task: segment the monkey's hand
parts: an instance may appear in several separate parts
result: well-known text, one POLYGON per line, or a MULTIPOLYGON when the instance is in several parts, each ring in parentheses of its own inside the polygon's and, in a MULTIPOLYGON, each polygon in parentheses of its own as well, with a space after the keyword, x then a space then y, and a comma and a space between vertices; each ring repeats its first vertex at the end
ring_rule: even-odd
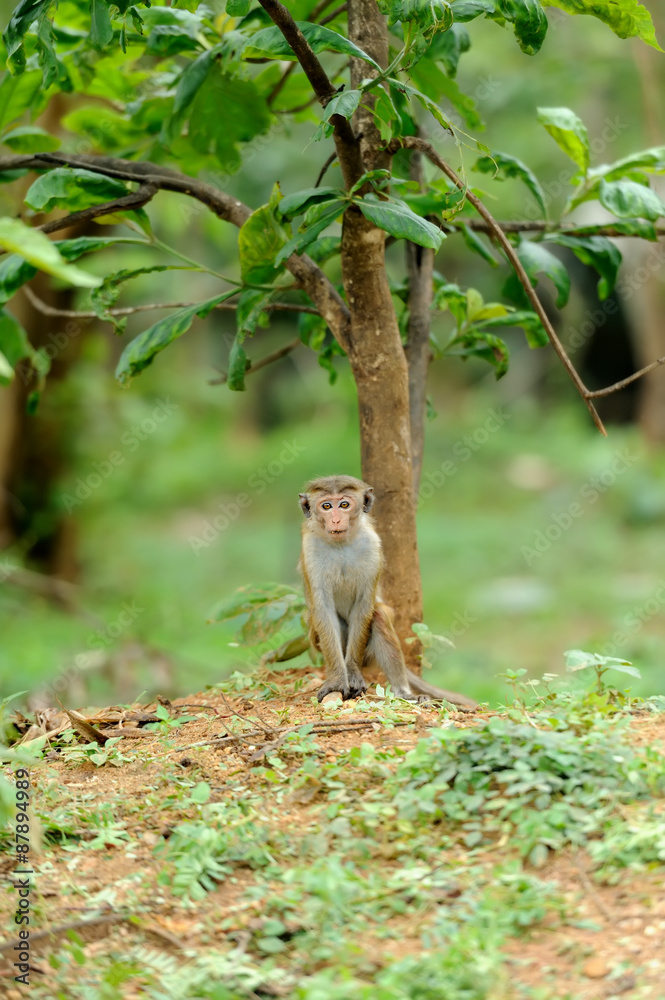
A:
POLYGON ((328 694, 337 692, 341 693, 343 701, 357 698, 362 696, 367 689, 367 684, 359 671, 357 676, 352 675, 346 684, 342 682, 331 680, 326 681, 321 687, 317 693, 317 698, 320 703, 328 694))

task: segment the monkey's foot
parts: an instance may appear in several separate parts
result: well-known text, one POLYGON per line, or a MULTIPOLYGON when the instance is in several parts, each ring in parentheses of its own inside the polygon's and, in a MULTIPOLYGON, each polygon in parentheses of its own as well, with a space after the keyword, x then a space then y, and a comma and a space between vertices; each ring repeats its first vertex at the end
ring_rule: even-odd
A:
POLYGON ((361 676, 357 681, 354 677, 348 684, 340 684, 333 681, 326 681, 317 692, 317 699, 320 703, 328 694, 336 692, 341 693, 343 701, 357 698, 362 696, 367 689, 367 684, 361 676))

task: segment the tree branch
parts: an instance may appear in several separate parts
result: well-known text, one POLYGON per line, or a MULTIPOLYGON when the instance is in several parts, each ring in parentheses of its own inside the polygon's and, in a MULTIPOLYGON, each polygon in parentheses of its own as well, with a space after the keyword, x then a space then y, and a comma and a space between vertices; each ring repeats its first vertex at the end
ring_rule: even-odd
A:
POLYGON ((327 159, 323 165, 316 180, 314 187, 318 188, 326 173, 328 169, 337 158, 337 153, 333 152, 327 159))
POLYGON ((297 64, 296 62, 291 62, 275 86, 266 99, 268 105, 271 106, 285 85, 289 77, 295 69, 297 64))
POLYGON ((602 389, 593 391, 588 391, 588 398, 595 398, 605 396, 622 389, 628 385, 662 365, 665 364, 665 355, 622 380, 602 389))
MULTIPOLYGON (((286 356, 299 347, 303 345, 303 341, 299 338, 297 338, 251 365, 245 372, 245 376, 249 375, 286 356)), ((209 380, 208 385, 214 385, 225 384, 228 380, 228 374, 225 374, 220 377, 215 379, 209 380)))
MULTIPOLYGON (((92 319, 99 318, 97 313, 93 311, 84 311, 61 309, 51 306, 38 297, 28 285, 23 285, 23 291, 33 306, 44 315, 78 319, 92 319)), ((198 303, 192 302, 140 303, 134 306, 113 308, 108 310, 108 314, 115 316, 127 316, 147 311, 188 308, 198 303)), ((287 311, 319 315, 319 311, 314 307, 298 304, 276 302, 265 305, 263 311, 287 311)), ((224 302, 212 307, 216 310, 227 311, 235 311, 238 303, 224 302)))
POLYGON ((594 422, 602 434, 606 436, 606 430, 592 402, 587 388, 573 365, 556 333, 538 296, 514 249, 499 225, 485 206, 465 185, 451 166, 442 159, 430 143, 420 138, 409 136, 393 140, 389 146, 394 150, 403 147, 419 150, 453 182, 460 190, 464 191, 468 199, 490 228, 491 232, 506 254, 535 311, 548 335, 554 349, 588 408, 594 422))
MULTIPOLYGON (((504 233, 541 233, 556 232, 584 235, 589 229, 593 229, 593 235, 600 235, 612 238, 644 238, 636 233, 625 233, 618 230, 613 224, 602 225, 598 227, 573 223, 555 224, 543 220, 521 221, 501 221, 497 220, 497 224, 504 233)), ((439 222, 440 227, 445 231, 459 231, 465 225, 473 231, 493 235, 494 231, 491 225, 481 220, 466 219, 462 222, 439 222)), ((665 236, 665 227, 654 227, 657 237, 665 236)))
MULTIPOLYGON (((259 0, 261 5, 273 22, 278 27, 291 48, 307 77, 321 105, 325 108, 337 92, 327 75, 323 67, 288 10, 279 0, 259 0)), ((359 145, 353 133, 350 122, 341 115, 332 115, 330 121, 333 126, 333 137, 347 188, 351 187, 363 173, 363 169, 359 145)))
POLYGON ((104 215, 141 208, 151 200, 159 189, 152 183, 142 183, 135 192, 131 192, 127 195, 102 204, 94 205, 73 213, 65 217, 48 222, 36 228, 47 234, 98 218, 104 215))
POLYGON ((338 15, 346 11, 348 7, 348 3, 344 3, 339 6, 333 11, 325 17, 321 19, 319 23, 323 26, 335 19, 338 15))
MULTIPOLYGON (((84 154, 41 153, 33 155, 13 155, 0 157, 0 172, 19 169, 45 170, 57 165, 83 168, 105 175, 187 195, 202 203, 220 218, 240 228, 252 213, 251 209, 237 199, 213 186, 166 167, 143 161, 127 161, 122 159, 84 154)), ((315 304, 335 337, 345 351, 349 348, 350 315, 346 304, 332 283, 314 261, 306 255, 293 254, 284 264, 315 304)))

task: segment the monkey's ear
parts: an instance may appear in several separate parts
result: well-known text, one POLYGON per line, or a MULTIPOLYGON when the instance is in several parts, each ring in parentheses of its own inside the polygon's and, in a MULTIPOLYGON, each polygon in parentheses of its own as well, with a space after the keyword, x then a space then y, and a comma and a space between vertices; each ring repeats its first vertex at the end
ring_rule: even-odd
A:
POLYGON ((368 513, 370 512, 374 502, 374 491, 372 487, 368 487, 364 493, 363 504, 363 511, 368 513))
POLYGON ((306 518, 311 518, 311 511, 309 501, 309 496, 305 493, 301 493, 299 496, 299 502, 303 513, 306 518))

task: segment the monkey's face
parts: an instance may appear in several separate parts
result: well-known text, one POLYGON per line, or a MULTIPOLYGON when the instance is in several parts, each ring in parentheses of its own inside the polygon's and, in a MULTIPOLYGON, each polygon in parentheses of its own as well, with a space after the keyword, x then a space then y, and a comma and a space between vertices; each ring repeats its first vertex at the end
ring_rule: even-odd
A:
POLYGON ((362 517, 370 512, 374 497, 373 488, 352 477, 323 477, 308 484, 308 492, 299 494, 299 502, 305 518, 309 521, 310 529, 330 541, 348 541, 355 535, 362 517))
POLYGON ((330 495, 320 498, 315 505, 315 516, 321 530, 331 539, 343 540, 354 526, 360 512, 360 505, 358 499, 353 493, 337 495, 330 495))

